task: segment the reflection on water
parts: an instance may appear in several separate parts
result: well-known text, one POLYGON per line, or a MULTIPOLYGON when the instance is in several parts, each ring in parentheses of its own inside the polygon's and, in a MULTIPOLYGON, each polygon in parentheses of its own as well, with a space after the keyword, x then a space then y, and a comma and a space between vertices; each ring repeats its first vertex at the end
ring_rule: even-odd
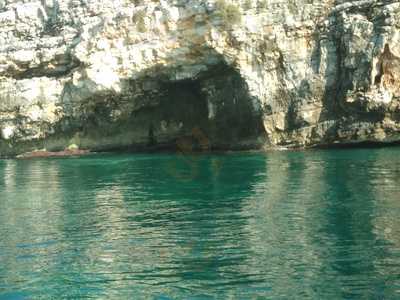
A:
POLYGON ((400 294, 400 163, 400 148, 370 150, 353 150, 195 156, 163 155, 97 156, 78 159, 20 160, 0 160, 0 299, 74 298, 121 299, 264 299, 310 298, 319 299, 399 298, 400 294))

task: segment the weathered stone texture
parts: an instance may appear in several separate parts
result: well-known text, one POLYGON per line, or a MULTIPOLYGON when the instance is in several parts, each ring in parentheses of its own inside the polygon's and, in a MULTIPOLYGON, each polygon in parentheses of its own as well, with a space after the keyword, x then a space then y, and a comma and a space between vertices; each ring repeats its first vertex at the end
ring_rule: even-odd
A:
POLYGON ((305 147, 332 143, 377 142, 391 142, 400 140, 400 1, 387 0, 336 1, 332 0, 168 0, 155 1, 145 0, 0 0, 0 157, 44 148, 50 151, 61 150, 77 144, 81 149, 102 150, 125 148, 170 147, 186 140, 196 147, 233 149, 269 147, 305 147))

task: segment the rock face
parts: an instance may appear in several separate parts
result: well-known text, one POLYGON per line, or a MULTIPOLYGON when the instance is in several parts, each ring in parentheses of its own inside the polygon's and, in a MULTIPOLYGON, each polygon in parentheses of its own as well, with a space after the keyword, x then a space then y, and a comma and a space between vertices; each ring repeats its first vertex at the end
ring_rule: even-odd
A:
POLYGON ((391 142, 400 140, 400 2, 392 0, 335 1, 331 0, 186 0, 0 0, 0 156, 9 156, 41 149, 55 152, 76 144, 80 149, 97 150, 164 148, 233 149, 287 147, 301 147, 370 141, 391 142))

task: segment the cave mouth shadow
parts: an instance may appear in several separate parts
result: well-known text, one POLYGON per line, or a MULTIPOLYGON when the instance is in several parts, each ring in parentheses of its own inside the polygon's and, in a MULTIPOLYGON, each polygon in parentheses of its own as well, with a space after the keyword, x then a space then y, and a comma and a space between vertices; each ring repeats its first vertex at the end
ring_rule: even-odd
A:
MULTIPOLYGON (((250 94, 247 82, 233 66, 228 65, 220 58, 205 70, 188 76, 178 76, 182 70, 169 66, 155 66, 145 70, 135 78, 127 79, 121 82, 122 92, 109 91, 74 103, 75 107, 71 108, 71 103, 65 103, 64 109, 72 112, 62 118, 52 129, 53 133, 45 138, 23 143, 18 147, 18 154, 33 151, 37 149, 45 149, 52 152, 63 151, 72 145, 91 152, 157 152, 166 151, 170 152, 191 153, 218 151, 258 150, 263 148, 267 140, 263 119, 262 106, 259 99, 250 94)), ((66 85, 64 92, 73 97, 70 87, 66 85)))
POLYGON ((106 117, 101 121, 88 126, 84 130, 88 136, 96 131, 95 135, 103 135, 102 139, 113 138, 117 136, 122 136, 129 141, 119 145, 112 145, 104 148, 99 145, 95 151, 119 151, 138 152, 169 151, 187 153, 234 150, 261 149, 264 130, 262 119, 262 113, 255 104, 258 100, 250 95, 247 84, 236 69, 223 63, 219 63, 208 70, 200 73, 193 79, 172 80, 164 75, 172 72, 170 69, 147 70, 147 74, 158 74, 154 76, 143 76, 141 79, 128 83, 135 86, 131 89, 141 88, 143 92, 139 97, 133 98, 129 101, 142 103, 139 108, 131 111, 128 118, 115 122, 106 119, 111 114, 109 109, 100 106, 96 111, 106 110, 101 114, 106 117))

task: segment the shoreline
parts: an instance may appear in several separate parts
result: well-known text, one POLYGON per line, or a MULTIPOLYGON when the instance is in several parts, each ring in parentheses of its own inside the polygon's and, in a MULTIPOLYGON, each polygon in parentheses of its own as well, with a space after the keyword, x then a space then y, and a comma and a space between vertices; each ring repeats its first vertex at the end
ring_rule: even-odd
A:
POLYGON ((226 154, 247 153, 265 153, 289 151, 294 152, 300 151, 331 150, 369 149, 383 148, 400 147, 400 141, 396 141, 394 142, 360 142, 342 143, 324 144, 305 147, 266 147, 255 149, 245 148, 228 148, 200 149, 182 150, 172 147, 168 148, 164 147, 158 148, 134 148, 99 150, 67 149, 60 151, 55 151, 39 150, 23 153, 13 156, 0 156, 0 160, 11 159, 26 159, 49 158, 59 158, 80 157, 92 155, 111 154, 117 155, 122 154, 165 154, 188 155, 226 154))
POLYGON ((11 158, 20 159, 25 159, 44 158, 52 158, 71 157, 84 156, 95 153, 88 150, 71 150, 65 149, 67 150, 59 151, 51 151, 41 150, 24 153, 11 158))

